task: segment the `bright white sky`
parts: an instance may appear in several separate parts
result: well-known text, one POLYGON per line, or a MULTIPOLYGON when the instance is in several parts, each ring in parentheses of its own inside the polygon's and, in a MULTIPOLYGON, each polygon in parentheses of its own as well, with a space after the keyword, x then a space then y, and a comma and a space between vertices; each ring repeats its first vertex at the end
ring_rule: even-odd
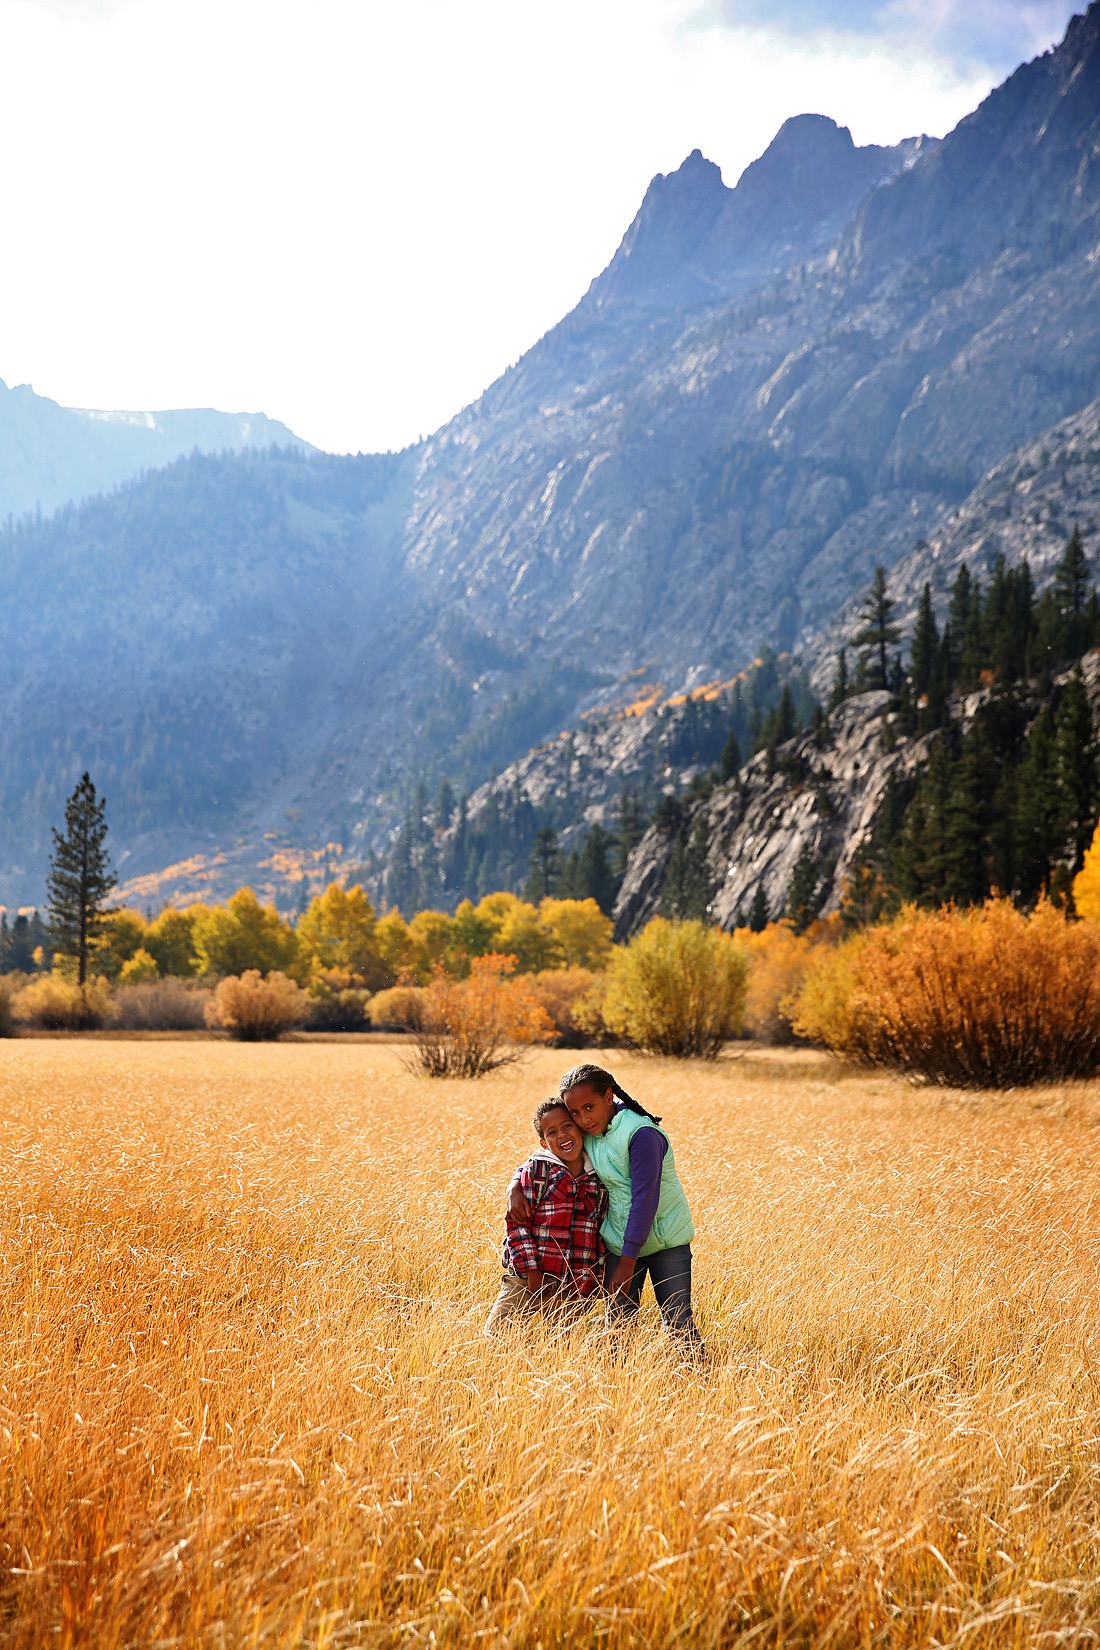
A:
POLYGON ((790 114, 819 111, 849 125, 857 143, 892 142, 918 131, 943 134, 1016 64, 1060 38, 1073 7, 1058 0, 472 0, 0 0, 0 212, 6 247, 0 263, 0 376, 70 405, 136 409, 196 406, 269 413, 318 446, 348 451, 394 448, 434 429, 475 396, 570 308, 613 253, 654 173, 672 170, 698 145, 732 184, 790 114))

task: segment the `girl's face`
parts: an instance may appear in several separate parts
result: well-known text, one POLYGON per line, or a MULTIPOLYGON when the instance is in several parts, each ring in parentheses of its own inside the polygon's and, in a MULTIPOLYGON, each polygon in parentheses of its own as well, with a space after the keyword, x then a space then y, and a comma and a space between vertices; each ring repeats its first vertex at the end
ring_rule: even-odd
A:
POLYGON ((574 1120, 586 1134, 603 1135, 614 1114, 614 1096, 610 1088, 604 1093, 586 1083, 576 1085, 567 1091, 563 1098, 574 1120))

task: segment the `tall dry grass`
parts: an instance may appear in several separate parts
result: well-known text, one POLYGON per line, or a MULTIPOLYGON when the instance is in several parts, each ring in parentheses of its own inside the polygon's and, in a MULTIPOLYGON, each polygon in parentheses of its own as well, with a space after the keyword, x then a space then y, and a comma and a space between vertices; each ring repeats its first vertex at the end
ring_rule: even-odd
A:
POLYGON ((565 1056, 538 1050, 527 1067, 473 1083, 427 1083, 405 1074, 392 1047, 27 1041, 0 1045, 0 1141, 7 1180, 1 1212, 0 1639, 6 1646, 423 1645, 918 1645, 1091 1645, 1100 1619, 1100 1389, 1098 1383, 1100 1085, 980 1103, 880 1076, 843 1077, 819 1055, 772 1054, 692 1067, 617 1056, 615 1074, 666 1117, 696 1217, 697 1310, 713 1354, 708 1371, 688 1371, 649 1333, 617 1363, 593 1329, 554 1339, 538 1326, 500 1346, 480 1333, 493 1294, 503 1183, 529 1146, 532 1102, 554 1089, 565 1056))

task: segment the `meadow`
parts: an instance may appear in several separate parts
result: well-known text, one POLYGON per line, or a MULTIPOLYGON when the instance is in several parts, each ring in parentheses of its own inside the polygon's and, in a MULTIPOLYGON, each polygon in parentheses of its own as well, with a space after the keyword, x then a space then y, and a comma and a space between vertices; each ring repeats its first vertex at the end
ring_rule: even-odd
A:
POLYGON ((412 1646, 1087 1645, 1100 1639, 1099 1082, 976 1097, 847 1070, 814 1053, 751 1051, 710 1065, 612 1057, 624 1085, 665 1115, 696 1219, 697 1314, 711 1350, 706 1369, 682 1367, 648 1315, 637 1341, 617 1357, 593 1323, 559 1337, 540 1327, 489 1344, 481 1327, 496 1289, 503 1186, 533 1142, 528 1116, 572 1057, 543 1050, 476 1083, 415 1079, 402 1068, 400 1047, 368 1041, 247 1046, 224 1041, 97 1039, 0 1042, 0 1644, 7 1646, 412 1646))

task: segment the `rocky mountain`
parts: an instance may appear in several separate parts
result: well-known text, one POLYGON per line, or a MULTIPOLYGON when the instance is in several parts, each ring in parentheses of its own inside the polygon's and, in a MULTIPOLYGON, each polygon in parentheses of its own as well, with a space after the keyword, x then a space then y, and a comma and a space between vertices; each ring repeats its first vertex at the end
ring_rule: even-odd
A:
MULTIPOLYGON (((596 716, 531 750, 474 791, 467 804, 466 828, 474 831, 488 809, 514 814, 525 804, 528 839, 540 826, 552 824, 565 851, 594 826, 614 831, 623 794, 635 794, 651 817, 659 797, 678 799, 684 804, 680 827, 689 834, 698 823, 707 837, 708 878, 717 890, 711 913, 728 926, 746 915, 759 883, 772 915, 784 910, 794 864, 805 849, 829 867, 822 907, 835 910, 853 860, 867 841, 891 775, 911 779, 927 761, 929 740, 911 740, 887 751, 881 735, 891 695, 871 692, 848 701, 833 714, 824 746, 804 734, 789 744, 787 765, 769 774, 764 752, 747 765, 741 777, 700 800, 691 790, 716 763, 731 726, 747 754, 746 720, 736 714, 739 689, 762 710, 776 700, 781 679, 804 680, 822 703, 828 698, 842 647, 856 663, 850 639, 859 631, 862 592, 794 656, 785 656, 768 672, 745 672, 739 682, 707 683, 670 697, 652 684, 640 684, 633 706, 596 716)), ((1095 402, 1004 458, 928 540, 892 568, 887 582, 902 637, 896 651, 907 657, 921 592, 927 581, 941 628, 959 569, 988 584, 999 557, 1013 568, 1028 560, 1036 594, 1048 589, 1075 526, 1089 565, 1100 573, 1100 403, 1095 402)), ((631 855, 615 911, 620 933, 629 933, 661 908, 676 834, 655 828, 648 831, 631 855)), ((1088 662, 1089 681, 1100 704, 1100 664, 1088 662)), ((444 849, 456 826, 443 834, 444 849)))
MULTIPOLYGON (((737 780, 720 786, 687 808, 673 826, 659 820, 651 825, 631 856, 615 907, 616 933, 624 939, 667 908, 673 853, 696 833, 707 894, 706 918, 728 929, 749 924, 755 906, 762 921, 787 915, 800 861, 805 856, 818 880, 813 898, 815 911, 826 916, 839 910, 862 854, 871 846, 892 786, 901 795, 910 795, 929 765, 935 735, 892 738, 893 705, 890 694, 871 690, 838 705, 820 729, 799 735, 781 748, 774 769, 763 751, 754 757, 737 780)), ((962 697, 955 706, 955 736, 964 737, 996 691, 989 687, 962 697)), ((1100 653, 1093 651, 1080 665, 1094 723, 1100 718, 1100 653)), ((1037 698, 1028 711, 1025 728, 1033 727, 1045 701, 1037 698)), ((1069 674, 1063 671, 1054 687, 1064 689, 1069 674)))
MULTIPOLYGON (((732 190, 698 153, 652 186, 613 261, 574 310, 477 401, 426 442, 390 460, 191 460, 93 506, 5 537, 0 555, 15 568, 5 626, 19 666, 0 687, 3 855, 24 868, 4 881, 0 898, 35 897, 47 824, 82 765, 94 766, 136 876, 201 850, 203 889, 282 853, 294 864, 338 841, 345 865, 385 851, 419 784, 467 789, 599 707, 619 709, 634 699, 639 670, 667 696, 737 676, 757 655, 805 646, 879 562, 892 565, 932 536, 994 466, 1100 396, 1100 3, 1094 3, 1055 50, 1018 71, 943 141, 866 152, 828 120, 791 121, 732 190)), ((156 885, 158 896, 195 890, 187 868, 156 885)))
POLYGON ((10 388, 0 380, 0 520, 40 511, 46 514, 65 504, 107 491, 149 469, 160 468, 191 452, 240 452, 274 445, 313 451, 284 425, 261 414, 227 414, 210 409, 152 412, 108 412, 64 407, 23 385, 10 388))
MULTIPOLYGON (((935 611, 942 622, 953 581, 963 565, 977 577, 988 577, 1000 556, 1013 566, 1027 558, 1038 589, 1048 585, 1067 538, 1076 526, 1092 566, 1100 565, 1100 401, 1094 401, 1009 454, 987 474, 962 505, 947 514, 939 528, 890 569, 886 583, 900 627, 911 634, 923 585, 930 584, 935 611)), ((826 695, 840 650, 858 628, 859 596, 844 604, 831 623, 805 641, 799 660, 821 697, 826 695)))

